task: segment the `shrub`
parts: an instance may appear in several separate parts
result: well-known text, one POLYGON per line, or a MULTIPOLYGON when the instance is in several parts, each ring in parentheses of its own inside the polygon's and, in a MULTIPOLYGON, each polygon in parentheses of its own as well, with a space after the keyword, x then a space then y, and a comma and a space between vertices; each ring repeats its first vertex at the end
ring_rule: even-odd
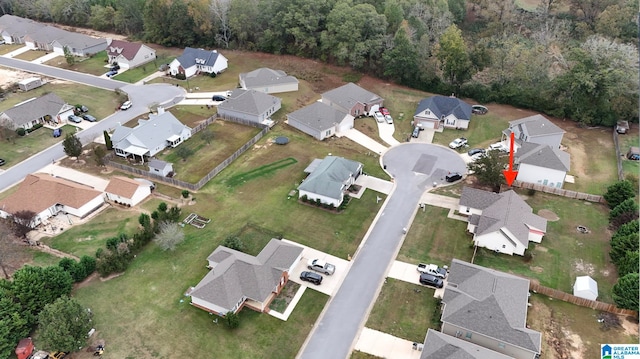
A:
POLYGON ((634 198, 628 198, 613 208, 609 215, 609 219, 611 223, 617 218, 626 214, 630 214, 632 218, 625 222, 620 224, 621 225, 632 220, 637 218, 638 208, 638 204, 636 203, 634 198), (635 218, 632 217, 635 216, 635 218))
POLYGON ((226 237, 222 244, 224 246, 231 249, 237 250, 242 252, 244 249, 244 245, 242 241, 238 236, 233 235, 226 237))
POLYGON ((185 199, 189 197, 190 192, 187 190, 182 190, 181 194, 184 199, 185 197, 185 199))
POLYGON ((233 329, 237 328, 239 325, 239 315, 231 311, 226 314, 224 318, 226 324, 228 328, 233 329))
POLYGON ((175 78, 179 80, 186 80, 186 75, 181 73, 177 73, 179 74, 176 74, 175 78))
POLYGON ((210 72, 212 73, 209 73, 209 77, 214 78, 218 75, 214 72, 210 72))
POLYGON ((638 310, 639 304, 638 292, 640 288, 639 283, 640 279, 638 273, 630 273, 620 278, 614 286, 612 291, 613 299, 617 307, 625 309, 638 310))
POLYGON ((300 197, 301 201, 306 203, 308 200, 308 196, 306 195, 302 195, 304 196, 300 197))
POLYGON ((21 136, 25 136, 26 132, 27 131, 23 128, 19 128, 15 130, 17 135, 23 137, 21 136))
POLYGON ((608 187, 606 192, 603 196, 607 202, 610 208, 614 208, 624 201, 635 196, 635 190, 632 185, 630 181, 620 181, 608 187))

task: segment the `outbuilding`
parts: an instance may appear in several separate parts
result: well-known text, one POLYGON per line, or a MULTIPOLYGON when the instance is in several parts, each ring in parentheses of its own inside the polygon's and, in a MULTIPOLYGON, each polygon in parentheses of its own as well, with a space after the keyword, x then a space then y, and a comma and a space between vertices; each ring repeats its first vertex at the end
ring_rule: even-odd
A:
POLYGON ((582 298, 592 300, 596 300, 598 296, 598 289, 597 282, 589 276, 581 276, 577 277, 573 287, 573 295, 582 298))
POLYGON ((39 87, 43 85, 44 85, 44 83, 41 78, 35 77, 31 77, 18 82, 18 86, 20 90, 24 91, 28 91, 39 87))

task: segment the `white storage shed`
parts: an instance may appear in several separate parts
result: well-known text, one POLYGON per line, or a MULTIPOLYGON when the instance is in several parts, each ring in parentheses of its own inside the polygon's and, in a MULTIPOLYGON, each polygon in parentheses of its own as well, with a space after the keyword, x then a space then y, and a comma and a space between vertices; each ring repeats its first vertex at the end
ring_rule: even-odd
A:
POLYGON ((598 296, 598 289, 597 282, 589 276, 581 276, 577 277, 573 287, 573 295, 582 298, 592 300, 596 300, 598 296))

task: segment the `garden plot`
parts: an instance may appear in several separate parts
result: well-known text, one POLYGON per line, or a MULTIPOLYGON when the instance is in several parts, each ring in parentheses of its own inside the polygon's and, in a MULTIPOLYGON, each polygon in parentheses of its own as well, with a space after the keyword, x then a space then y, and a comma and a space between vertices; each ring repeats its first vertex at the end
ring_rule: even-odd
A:
POLYGON ((185 218, 183 222, 186 224, 189 224, 197 228, 201 229, 205 227, 207 223, 208 223, 212 220, 211 219, 200 216, 199 215, 195 213, 191 213, 185 218))

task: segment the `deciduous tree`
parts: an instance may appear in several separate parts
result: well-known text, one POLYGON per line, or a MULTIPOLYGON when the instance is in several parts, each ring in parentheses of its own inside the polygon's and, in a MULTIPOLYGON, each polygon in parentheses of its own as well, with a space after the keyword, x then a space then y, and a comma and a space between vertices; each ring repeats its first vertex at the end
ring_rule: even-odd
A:
POLYGON ((84 347, 86 344, 87 333, 92 328, 90 312, 75 299, 64 296, 51 303, 46 305, 42 311, 38 316, 38 340, 41 346, 50 350, 56 350, 68 352, 76 351, 80 347, 84 347))
POLYGON ((172 251, 176 249, 174 248, 184 240, 184 233, 181 227, 177 223, 173 222, 164 221, 159 224, 159 231, 153 240, 159 247, 165 251, 169 250, 172 251))
POLYGON ((504 183, 504 178, 503 171, 508 159, 504 154, 496 150, 491 150, 486 155, 482 156, 475 161, 468 164, 468 169, 474 172, 474 174, 478 180, 478 182, 484 185, 491 186, 495 191, 499 190, 500 185, 504 183))
POLYGON ((406 30, 407 26, 401 26, 395 35, 392 48, 384 52, 383 57, 384 69, 384 75, 389 77, 401 83, 409 85, 413 83, 417 80, 416 75, 418 72, 418 54, 415 46, 411 41, 407 34, 406 30))
POLYGON ((441 35, 436 52, 436 56, 440 62, 440 67, 443 73, 443 77, 452 85, 458 89, 463 83, 471 77, 472 67, 469 55, 467 51, 467 47, 462 36, 462 32, 458 29, 456 25, 452 25, 441 35))
POLYGON ((76 160, 82 153, 82 144, 79 138, 74 134, 67 134, 63 143, 63 149, 66 154, 71 157, 76 157, 76 160))

